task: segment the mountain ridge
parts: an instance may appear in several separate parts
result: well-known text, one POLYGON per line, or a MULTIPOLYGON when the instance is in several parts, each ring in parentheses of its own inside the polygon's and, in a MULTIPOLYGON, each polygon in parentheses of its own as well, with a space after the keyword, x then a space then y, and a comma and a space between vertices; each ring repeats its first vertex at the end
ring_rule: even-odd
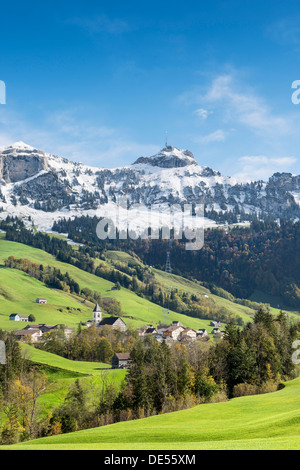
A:
MULTIPOLYGON (((290 219, 300 218, 300 176, 289 173, 276 173, 266 181, 247 181, 223 175, 218 171, 198 164, 192 152, 167 145, 157 154, 147 157, 139 157, 130 165, 111 169, 93 167, 50 154, 19 141, 9 146, 0 149, 0 203, 2 218, 9 214, 31 219, 38 229, 50 230, 55 220, 62 217, 71 217, 82 214, 108 217, 117 206, 121 198, 126 198, 129 208, 138 203, 148 209, 165 212, 171 206, 189 204, 205 204, 205 226, 213 226, 218 223, 231 221, 242 222, 263 214, 276 218, 285 217, 290 219)), ((146 219, 135 220, 136 225, 145 227, 146 219)))

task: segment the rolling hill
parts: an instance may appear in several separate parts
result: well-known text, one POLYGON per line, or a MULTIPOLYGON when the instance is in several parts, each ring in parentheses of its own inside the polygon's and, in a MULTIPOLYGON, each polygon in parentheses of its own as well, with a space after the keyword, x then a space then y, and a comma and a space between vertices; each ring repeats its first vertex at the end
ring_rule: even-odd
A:
POLYGON ((156 416, 139 420, 123 422, 107 426, 61 435, 34 440, 9 447, 10 449, 61 450, 65 449, 90 450, 102 449, 117 450, 153 450, 157 449, 172 450, 230 450, 288 449, 292 450, 300 449, 300 377, 285 384, 284 388, 276 392, 260 395, 237 398, 221 403, 204 404, 191 409, 156 416))
MULTIPOLYGON (((91 319, 92 305, 83 307, 82 300, 66 294, 61 291, 57 291, 48 288, 38 281, 19 271, 3 267, 4 261, 11 255, 17 258, 26 258, 33 262, 58 268, 64 273, 66 272, 79 283, 81 288, 86 287, 99 292, 104 296, 115 298, 120 302, 124 315, 124 320, 127 325, 136 328, 148 323, 156 324, 163 319, 163 312, 160 306, 138 296, 130 290, 123 288, 119 291, 111 290, 113 283, 65 263, 58 261, 51 255, 41 250, 18 243, 0 239, 0 263, 2 267, 0 271, 1 286, 2 292, 0 303, 0 328, 9 329, 16 329, 15 325, 7 319, 10 313, 19 313, 24 314, 33 313, 36 317, 36 322, 52 324, 53 322, 66 324, 72 327, 80 321, 91 319), (81 308, 83 312, 73 311, 69 314, 65 311, 62 313, 57 310, 61 306, 66 307, 81 308), (49 302, 45 305, 35 304, 36 297, 47 297, 49 302)), ((178 320, 188 327, 196 329, 209 327, 209 321, 190 317, 174 312, 169 312, 168 321, 178 320)))

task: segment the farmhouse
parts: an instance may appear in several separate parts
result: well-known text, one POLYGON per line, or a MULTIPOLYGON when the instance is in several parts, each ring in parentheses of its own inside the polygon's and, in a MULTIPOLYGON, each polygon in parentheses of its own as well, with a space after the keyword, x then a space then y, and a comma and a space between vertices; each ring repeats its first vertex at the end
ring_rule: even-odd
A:
POLYGON ((215 334, 216 334, 220 333, 220 329, 218 328, 213 328, 212 332, 210 333, 215 334))
POLYGON ((178 338, 184 329, 183 327, 179 326, 172 326, 163 331, 163 336, 165 339, 169 337, 170 338, 174 341, 178 340, 178 338))
POLYGON ((157 331, 154 327, 150 327, 146 329, 145 334, 146 335, 152 335, 157 333, 157 331))
POLYGON ((172 324, 172 326, 178 326, 183 327, 183 324, 179 321, 173 321, 172 324))
POLYGON ((119 317, 116 317, 113 316, 102 319, 101 321, 97 326, 100 328, 107 326, 114 328, 112 329, 117 329, 124 332, 126 329, 126 325, 124 321, 119 317))
POLYGON ((167 325, 160 325, 156 327, 158 334, 163 335, 164 331, 165 331, 170 327, 167 325))
POLYGON ((26 315, 12 314, 9 316, 9 320, 14 321, 19 321, 28 322, 28 316, 26 315))
POLYGON ((22 341, 23 340, 27 338, 25 337, 30 337, 32 342, 38 342, 42 335, 43 334, 41 330, 37 328, 27 327, 29 328, 22 329, 24 330, 15 331, 14 334, 18 340, 22 341))
POLYGON ((197 336, 197 334, 195 330, 188 328, 186 329, 185 329, 181 332, 180 337, 181 340, 195 340, 197 336))
POLYGON ((115 353, 112 359, 112 368, 115 369, 120 369, 127 368, 132 361, 129 353, 115 353))
POLYGON ((53 331, 62 329, 66 338, 69 338, 72 333, 73 333, 73 329, 69 327, 63 326, 59 324, 52 326, 53 325, 39 324, 31 324, 33 325, 28 325, 24 328, 24 332, 32 329, 39 330, 41 333, 40 338, 44 333, 48 333, 53 331))
POLYGON ((206 329, 198 329, 196 333, 197 333, 197 336, 202 337, 206 337, 208 334, 206 329))
POLYGON ((47 303, 47 299, 43 298, 37 298, 36 301, 36 303, 42 304, 46 304, 47 303))

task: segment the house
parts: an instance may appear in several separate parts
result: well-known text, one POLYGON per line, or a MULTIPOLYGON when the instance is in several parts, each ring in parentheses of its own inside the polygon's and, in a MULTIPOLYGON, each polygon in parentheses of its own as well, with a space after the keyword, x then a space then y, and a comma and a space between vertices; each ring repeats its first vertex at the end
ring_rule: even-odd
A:
POLYGON ((22 330, 16 331, 15 330, 14 334, 19 341, 26 340, 26 338, 30 338, 32 340, 30 341, 34 343, 38 342, 42 335, 43 334, 41 330, 36 328, 32 328, 30 327, 22 330))
POLYGON ((165 331, 170 327, 167 325, 160 325, 156 328, 158 333, 158 334, 162 335, 164 331, 165 331))
POLYGON ((139 337, 143 338, 145 335, 146 328, 140 328, 136 330, 139 336, 139 337))
POLYGON ((9 316, 9 320, 15 321, 19 321, 28 322, 28 316, 26 315, 12 314, 9 316))
POLYGON ((46 325, 44 324, 32 324, 28 325, 23 329, 27 330, 31 328, 34 329, 42 329, 40 328, 46 325))
POLYGON ((220 329, 218 328, 214 328, 211 333, 212 334, 219 334, 220 333, 220 329))
POLYGON ((208 334, 206 329, 198 329, 197 332, 196 331, 198 337, 206 337, 208 334))
POLYGON ((152 335, 157 333, 157 331, 154 327, 150 327, 146 329, 144 333, 144 335, 152 335))
POLYGON ((174 341, 178 340, 178 338, 180 335, 183 330, 184 332, 184 328, 180 326, 172 326, 163 331, 163 338, 165 339, 170 338, 174 341))
MULTIPOLYGON (((54 331, 59 330, 63 327, 62 326, 58 324, 53 326, 51 325, 41 324, 38 324, 34 325, 29 325, 24 328, 24 330, 35 329, 39 330, 41 333, 41 337, 44 333, 48 333, 54 331)), ((73 329, 69 327, 64 326, 63 328, 64 334, 66 338, 69 338, 73 332, 73 329)))
POLYGON ((213 326, 217 328, 221 327, 221 322, 219 321, 211 321, 210 326, 213 326))
POLYGON ((116 317, 113 316, 102 319, 101 321, 97 326, 101 328, 105 326, 108 326, 114 328, 112 329, 117 329, 121 331, 125 331, 126 329, 126 325, 124 321, 119 317, 116 317))
POLYGON ((181 340, 195 340, 197 336, 197 334, 195 330, 188 328, 186 329, 185 329, 181 332, 180 337, 181 340))
POLYGON ((130 357, 130 353, 115 353, 113 357, 112 358, 112 368, 115 369, 121 369, 128 368, 129 365, 132 361, 130 357))
POLYGON ((42 304, 46 304, 47 303, 47 299, 43 298, 37 298, 36 301, 36 303, 42 304))
POLYGON ((51 325, 46 325, 44 324, 39 327, 43 334, 44 333, 49 333, 53 331, 62 330, 63 330, 64 334, 66 338, 69 338, 73 332, 73 329, 69 327, 58 324, 53 326, 51 325))
POLYGON ((90 327, 93 323, 93 321, 92 320, 88 320, 85 325, 88 327, 90 327))
POLYGON ((183 324, 179 321, 173 321, 172 324, 172 326, 178 326, 183 327, 183 324))

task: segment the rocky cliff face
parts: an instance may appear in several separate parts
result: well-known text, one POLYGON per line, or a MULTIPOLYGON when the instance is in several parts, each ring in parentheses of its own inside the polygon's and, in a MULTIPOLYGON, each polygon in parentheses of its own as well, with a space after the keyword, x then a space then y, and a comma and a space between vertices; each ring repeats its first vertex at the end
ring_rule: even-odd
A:
POLYGON ((197 165, 197 164, 191 151, 185 150, 180 150, 172 146, 165 146, 158 154, 148 157, 141 157, 136 160, 133 164, 145 164, 162 168, 173 168, 184 167, 190 165, 197 165))
POLYGON ((42 171, 46 171, 48 168, 47 161, 44 152, 41 151, 27 145, 22 142, 18 142, 10 146, 0 152, 0 179, 3 179, 7 183, 14 183, 31 177, 42 171))
POLYGON ((126 199, 129 207, 138 202, 146 207, 165 207, 176 204, 181 206, 188 203, 205 204, 207 218, 217 222, 249 220, 251 214, 263 214, 278 217, 295 218, 300 216, 300 176, 284 173, 276 173, 266 182, 260 181, 248 182, 225 176, 210 168, 198 165, 191 152, 168 146, 155 155, 148 157, 140 157, 130 166, 112 169, 92 168, 80 163, 71 162, 64 158, 48 154, 22 143, 17 143, 0 151, 0 197, 1 217, 8 215, 30 216, 39 228, 50 229, 54 221, 60 217, 72 217, 76 215, 109 215, 121 198, 126 199))

